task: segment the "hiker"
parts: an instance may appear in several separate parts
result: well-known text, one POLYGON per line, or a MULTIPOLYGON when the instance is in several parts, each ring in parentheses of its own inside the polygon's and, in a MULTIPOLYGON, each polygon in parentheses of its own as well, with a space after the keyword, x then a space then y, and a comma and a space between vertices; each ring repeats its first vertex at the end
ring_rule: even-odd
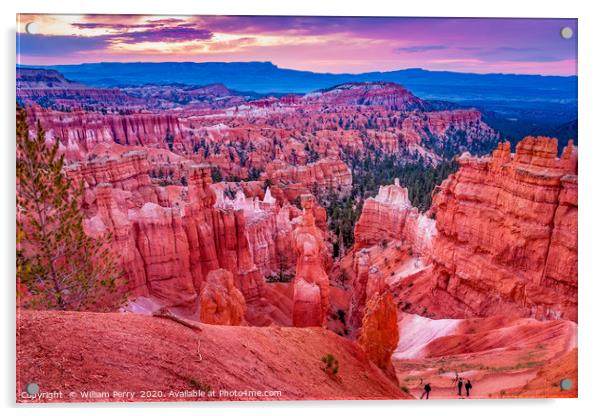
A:
POLYGON ((470 381, 471 380, 467 380, 467 382, 465 384, 466 396, 469 397, 470 395, 470 390, 472 389, 472 385, 470 381))
POLYGON ((424 390, 420 398, 421 399, 423 399, 425 395, 427 400, 428 400, 431 389, 430 383, 427 382, 424 386, 424 390))
POLYGON ((451 382, 452 386, 454 385, 458 382, 459 378, 459 375, 456 369, 455 373, 455 377, 454 377, 451 382))
POLYGON ((459 378, 458 385, 457 383, 458 391, 458 396, 462 397, 463 378, 459 378))

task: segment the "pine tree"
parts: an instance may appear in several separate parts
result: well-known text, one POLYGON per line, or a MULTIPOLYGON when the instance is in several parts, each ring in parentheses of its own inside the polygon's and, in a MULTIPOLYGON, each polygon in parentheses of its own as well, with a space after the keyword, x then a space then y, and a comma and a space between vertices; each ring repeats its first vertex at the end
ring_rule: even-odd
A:
POLYGON ((83 224, 83 214, 80 209, 80 203, 83 193, 83 181, 76 187, 63 171, 64 157, 58 154, 59 145, 57 140, 51 147, 47 145, 44 131, 38 121, 35 137, 30 137, 25 110, 17 105, 16 135, 17 143, 17 160, 16 164, 17 186, 17 275, 20 303, 24 307, 67 310, 100 310, 113 309, 120 305, 125 298, 124 282, 109 247, 111 235, 96 239, 85 234, 83 224))
POLYGON ((165 138, 165 142, 166 142, 170 151, 173 151, 174 139, 174 137, 169 128, 168 127, 165 138))

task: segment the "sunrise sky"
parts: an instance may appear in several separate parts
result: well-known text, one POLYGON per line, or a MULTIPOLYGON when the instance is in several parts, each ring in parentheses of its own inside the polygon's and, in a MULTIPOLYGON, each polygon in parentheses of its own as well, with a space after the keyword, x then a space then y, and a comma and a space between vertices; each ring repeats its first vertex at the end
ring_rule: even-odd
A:
POLYGON ((575 19, 492 19, 301 17, 92 15, 18 15, 17 60, 19 64, 44 65, 116 61, 129 62, 193 61, 198 62, 270 61, 280 67, 318 72, 355 73, 420 67, 425 69, 485 73, 493 72, 556 75, 577 75, 577 23, 575 19), (567 26, 576 34, 570 41, 560 37, 560 29, 567 26))

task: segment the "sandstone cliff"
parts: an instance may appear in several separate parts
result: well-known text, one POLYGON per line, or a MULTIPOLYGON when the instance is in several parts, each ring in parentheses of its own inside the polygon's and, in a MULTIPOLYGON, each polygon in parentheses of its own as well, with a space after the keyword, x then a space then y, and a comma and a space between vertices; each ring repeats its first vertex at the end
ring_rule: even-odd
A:
POLYGON ((448 312, 466 316, 487 316, 499 313, 517 316, 530 316, 542 319, 566 318, 577 321, 577 153, 571 142, 564 150, 561 157, 557 158, 557 143, 554 138, 528 137, 518 143, 515 154, 511 154, 509 143, 500 144, 491 157, 475 158, 466 155, 460 158, 460 170, 444 182, 434 197, 434 209, 436 213, 437 233, 433 249, 434 274, 437 281, 435 290, 443 291, 446 299, 450 301, 448 312))
MULTIPOLYGON (((294 275, 298 255, 293 248, 293 230, 298 224, 299 210, 287 203, 280 205, 267 191, 262 201, 256 196, 264 192, 252 183, 212 183, 210 168, 205 165, 186 164, 187 186, 176 185, 160 186, 152 182, 149 173, 152 160, 148 152, 138 150, 114 154, 101 152, 97 157, 70 165, 68 173, 76 181, 83 180, 85 185, 83 208, 86 214, 86 231, 93 235, 111 233, 114 240, 113 247, 121 262, 133 298, 151 298, 163 305, 180 307, 191 313, 196 308, 210 271, 222 268, 232 273, 234 284, 242 293, 247 304, 246 317, 248 322, 255 325, 290 324, 292 314, 290 300, 266 284, 266 279, 285 281, 294 275), (225 195, 225 189, 237 189, 233 199, 225 195)), ((325 225, 325 211, 315 203, 315 199, 308 194, 304 203, 307 211, 320 219, 316 233, 323 241, 325 225)), ((322 243, 320 257, 327 270, 330 266, 328 247, 322 243)))
POLYGON ((383 287, 416 272, 419 267, 429 261, 432 249, 432 243, 436 233, 435 221, 412 206, 408 198, 408 191, 400 185, 396 179, 394 184, 380 187, 377 197, 366 199, 363 206, 362 213, 354 228, 355 244, 353 249, 340 264, 341 272, 350 280, 351 294, 349 328, 351 335, 357 335, 362 325, 366 304, 374 293, 381 292, 383 287))
POLYGON ((106 114, 77 110, 66 113, 30 108, 29 115, 32 126, 34 120, 39 120, 46 132, 47 140, 58 139, 69 158, 74 159, 83 159, 95 145, 102 143, 117 143, 130 146, 143 146, 167 149, 184 149, 192 144, 185 137, 181 124, 176 116, 165 113, 161 114, 139 113, 122 115, 118 114, 106 114))
POLYGON ((249 299, 261 296, 263 281, 254 264, 245 232, 245 223, 242 211, 214 209, 215 195, 211 187, 210 171, 203 166, 192 166, 188 175, 190 184, 186 187, 170 187, 166 189, 151 185, 145 156, 137 151, 115 159, 83 163, 73 168, 71 175, 86 182, 86 209, 90 218, 86 221, 87 230, 92 233, 111 232, 115 237, 115 250, 119 254, 135 295, 154 296, 169 304, 192 306, 209 272, 218 268, 225 268, 234 274, 236 284, 249 299))
MULTIPOLYGON (((275 161, 267 166, 262 178, 268 179, 273 183, 283 185, 287 187, 286 185, 300 185, 314 194, 318 194, 325 193, 331 190, 341 195, 346 195, 351 191, 352 179, 351 171, 344 162, 339 159, 332 159, 328 158, 302 166, 291 166, 284 163, 275 161)), ((296 195, 292 195, 292 199, 301 195, 305 191, 301 188, 296 195)))

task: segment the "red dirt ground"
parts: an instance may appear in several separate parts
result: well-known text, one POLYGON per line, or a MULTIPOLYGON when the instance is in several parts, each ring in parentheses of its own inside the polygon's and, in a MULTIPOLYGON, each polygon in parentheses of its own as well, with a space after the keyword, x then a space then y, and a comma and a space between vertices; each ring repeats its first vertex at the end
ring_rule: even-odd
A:
POLYGON ((19 311, 17 324, 17 400, 21 402, 42 401, 161 401, 188 400, 226 400, 219 392, 243 392, 230 400, 384 399, 398 399, 411 398, 374 366, 356 344, 322 328, 235 327, 198 324, 198 330, 165 318, 132 314, 105 314, 78 312, 19 311), (62 400, 43 398, 30 399, 22 396, 26 385, 33 382, 39 384, 41 392, 62 392, 62 400), (332 353, 339 360, 340 370, 336 376, 328 375, 323 369, 322 356, 332 353), (281 396, 249 397, 249 391, 281 391, 281 396), (108 392, 109 397, 85 398, 80 392, 108 392), (177 397, 178 392, 194 392, 206 397, 177 397), (136 397, 117 397, 112 392, 134 392, 136 397), (150 392, 150 397, 141 397, 142 392, 150 392))
POLYGON ((493 397, 507 397, 538 398, 552 397, 574 398, 578 396, 578 373, 577 366, 578 354, 576 349, 558 359, 552 361, 540 369, 537 373, 535 377, 522 387, 499 392, 493 397), (559 380, 563 379, 569 379, 572 384, 571 389, 561 390, 559 380))

